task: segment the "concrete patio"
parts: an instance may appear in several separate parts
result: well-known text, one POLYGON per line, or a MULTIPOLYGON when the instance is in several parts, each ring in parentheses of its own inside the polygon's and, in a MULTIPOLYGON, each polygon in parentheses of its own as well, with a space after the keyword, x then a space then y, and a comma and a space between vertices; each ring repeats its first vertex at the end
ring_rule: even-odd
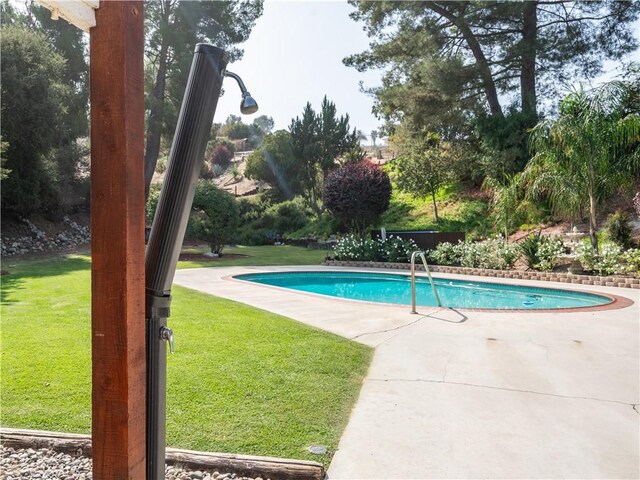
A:
MULTIPOLYGON (((354 302, 233 280, 230 275, 271 271, 329 270, 325 267, 232 267, 178 270, 175 280, 177 284, 274 312, 374 347, 376 352, 358 400, 328 472, 330 479, 381 478, 640 478, 640 321, 638 290, 501 279, 495 282, 611 293, 633 300, 633 305, 619 309, 572 312, 482 312, 422 307, 419 315, 411 315, 408 307, 354 302)), ((487 278, 464 277, 469 280, 495 281, 487 278)))

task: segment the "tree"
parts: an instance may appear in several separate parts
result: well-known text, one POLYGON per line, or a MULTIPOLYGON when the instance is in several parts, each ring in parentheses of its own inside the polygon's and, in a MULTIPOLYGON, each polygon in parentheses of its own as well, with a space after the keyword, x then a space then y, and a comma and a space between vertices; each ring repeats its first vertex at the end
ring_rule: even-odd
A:
POLYGON ((253 127, 261 132, 261 136, 271 133, 273 129, 275 124, 273 118, 266 115, 262 115, 255 118, 253 122, 253 127))
POLYGON ((459 167, 462 156, 459 148, 450 142, 442 142, 438 134, 431 132, 414 132, 398 129, 392 140, 399 154, 392 164, 396 182, 399 189, 422 198, 431 197, 434 209, 435 222, 439 222, 439 218, 436 197, 438 190, 454 179, 459 167))
POLYGON ((145 159, 145 179, 147 192, 160 150, 162 134, 173 134, 189 71, 194 48, 197 42, 214 43, 228 52, 232 61, 241 58, 242 50, 234 46, 247 40, 257 18, 262 14, 263 6, 262 0, 244 0, 236 2, 208 1, 199 2, 184 0, 160 0, 145 3, 146 48, 147 52, 145 80, 147 85, 146 107, 148 111, 145 159))
POLYGON ((6 160, 6 152, 8 148, 8 142, 2 141, 2 137, 0 134, 0 180, 3 180, 7 178, 11 172, 10 170, 4 167, 6 160))
POLYGON ((337 117, 336 105, 325 96, 321 105, 321 110, 317 115, 308 102, 303 111, 302 118, 297 117, 293 119, 289 128, 291 134, 294 158, 302 164, 302 177, 307 199, 311 207, 317 210, 323 179, 331 169, 335 168, 337 159, 348 152, 359 147, 359 141, 356 128, 350 131, 348 114, 337 117))
MULTIPOLYGON (((424 128, 439 133, 444 140, 457 140, 474 135, 474 120, 482 113, 499 122, 505 115, 503 99, 518 106, 523 122, 511 122, 512 128, 526 129, 537 123, 540 98, 552 98, 564 82, 580 77, 591 79, 601 73, 604 60, 614 60, 637 48, 637 41, 630 32, 630 26, 638 17, 640 6, 639 2, 620 2, 612 0, 597 2, 577 2, 550 0, 518 2, 427 1, 421 2, 370 2, 350 0, 357 9, 352 15, 355 20, 364 22, 367 33, 372 40, 368 51, 348 57, 343 62, 362 71, 371 68, 386 68, 381 87, 368 90, 376 97, 375 111, 389 122, 409 121, 415 128, 424 128)), ((523 148, 518 158, 522 165, 527 152, 523 148)), ((494 125, 489 131, 502 128, 494 125)))
POLYGON ((191 215, 189 221, 189 230, 190 234, 201 240, 209 243, 212 253, 221 255, 223 248, 234 236, 238 225, 239 208, 234 196, 218 188, 211 183, 202 180, 196 188, 191 215))
POLYGON ((276 200, 288 200, 304 192, 304 173, 302 164, 295 159, 291 135, 287 130, 279 130, 265 136, 262 145, 248 156, 245 171, 245 177, 264 181, 271 185, 276 200))
POLYGON ((211 163, 214 165, 219 165, 224 168, 228 167, 233 157, 233 155, 227 147, 227 146, 221 143, 215 146, 211 154, 211 163))
POLYGON ((250 126, 245 124, 241 121, 230 123, 226 123, 222 126, 220 130, 220 134, 229 138, 233 140, 237 140, 249 138, 252 134, 250 126))
POLYGON ((486 177, 483 183, 483 188, 492 192, 492 209, 497 224, 502 226, 505 240, 508 241, 510 229, 515 225, 518 214, 522 212, 526 205, 521 185, 517 176, 512 176, 500 181, 492 177, 486 177))
POLYGON ((531 196, 547 195, 555 209, 566 210, 568 204, 575 210, 571 213, 578 215, 579 210, 588 212, 590 238, 594 249, 598 248, 597 231, 597 207, 612 191, 629 182, 638 174, 638 164, 628 161, 635 156, 629 154, 627 146, 640 144, 640 117, 637 113, 622 116, 620 107, 622 100, 626 98, 626 87, 620 82, 612 82, 601 87, 590 95, 581 88, 570 93, 561 101, 559 119, 542 121, 531 131, 531 145, 534 156, 523 173, 523 179, 531 196))
POLYGON ((373 130, 370 132, 370 136, 372 143, 373 147, 377 146, 376 145, 376 141, 378 137, 378 132, 377 130, 373 130))
POLYGON ((348 164, 333 171, 326 178, 323 191, 323 198, 324 206, 336 217, 353 231, 364 237, 366 233, 367 228, 376 223, 389 206, 392 188, 389 176, 380 168, 368 162, 348 164))
POLYGON ((40 209, 55 211, 57 201, 54 190, 55 170, 48 157, 53 148, 59 145, 58 131, 51 127, 64 121, 72 89, 65 81, 66 65, 64 58, 54 51, 43 34, 17 26, 4 26, 2 30, 1 54, 2 100, 1 119, 3 140, 8 142, 6 167, 12 172, 2 183, 2 207, 5 212, 26 216, 40 209))
POLYGON ((89 84, 88 80, 89 70, 87 59, 87 47, 84 34, 81 30, 63 19, 53 20, 49 10, 31 1, 27 11, 29 27, 43 32, 56 52, 63 56, 66 61, 64 75, 65 83, 72 87, 74 93, 69 98, 66 107, 67 113, 56 125, 57 133, 61 146, 66 146, 73 142, 79 137, 87 136, 89 129, 89 117, 88 113, 89 99, 89 84))

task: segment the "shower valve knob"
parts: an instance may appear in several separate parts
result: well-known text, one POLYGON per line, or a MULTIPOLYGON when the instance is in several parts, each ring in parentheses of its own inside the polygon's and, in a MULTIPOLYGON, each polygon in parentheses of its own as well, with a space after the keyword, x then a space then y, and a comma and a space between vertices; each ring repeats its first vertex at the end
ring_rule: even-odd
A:
POLYGON ((169 343, 170 351, 173 354, 175 351, 175 346, 174 341, 173 330, 170 328, 163 326, 160 330, 160 339, 169 343))

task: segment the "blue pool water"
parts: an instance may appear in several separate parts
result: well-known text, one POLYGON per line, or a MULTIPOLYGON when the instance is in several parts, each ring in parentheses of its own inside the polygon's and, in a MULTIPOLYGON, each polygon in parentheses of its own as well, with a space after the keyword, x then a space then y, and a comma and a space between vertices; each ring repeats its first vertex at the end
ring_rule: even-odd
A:
MULTIPOLYGON (((460 308, 507 309, 549 309, 589 307, 611 303, 611 298, 595 294, 556 289, 434 278, 435 284, 442 301, 443 306, 460 308)), ((411 281, 409 275, 349 272, 283 272, 236 275, 237 279, 285 288, 342 298, 373 302, 411 305, 411 281)), ((437 306, 428 278, 424 277, 416 277, 416 304, 422 306, 437 306)))

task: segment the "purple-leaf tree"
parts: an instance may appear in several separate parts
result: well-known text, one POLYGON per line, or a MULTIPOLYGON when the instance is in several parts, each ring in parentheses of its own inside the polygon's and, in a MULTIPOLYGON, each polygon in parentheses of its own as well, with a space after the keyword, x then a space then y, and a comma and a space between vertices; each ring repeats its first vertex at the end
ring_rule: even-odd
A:
POLYGON ((323 193, 323 204, 332 214, 352 231, 364 237, 368 227, 376 224, 382 214, 389 206, 392 188, 388 174, 379 167, 367 162, 348 164, 333 171, 326 177, 323 193))

